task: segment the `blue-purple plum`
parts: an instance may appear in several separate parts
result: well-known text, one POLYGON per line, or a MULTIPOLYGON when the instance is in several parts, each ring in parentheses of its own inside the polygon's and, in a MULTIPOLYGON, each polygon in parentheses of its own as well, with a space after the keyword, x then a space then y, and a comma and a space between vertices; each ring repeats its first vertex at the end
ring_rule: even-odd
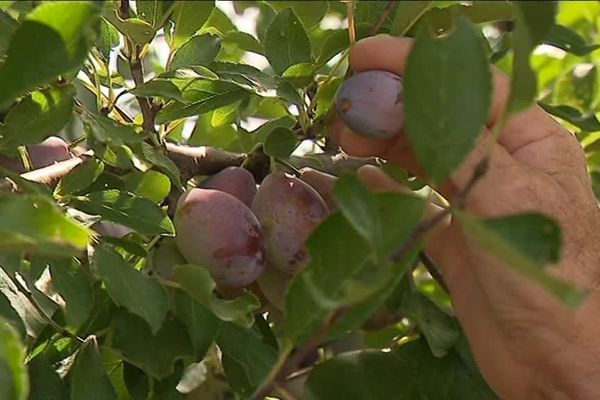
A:
POLYGON ((244 168, 233 166, 232 167, 228 167, 201 182, 197 187, 208 189, 213 189, 223 191, 232 195, 240 200, 249 207, 250 207, 257 190, 255 180, 252 174, 244 168))
POLYGON ((401 133, 404 126, 403 79, 399 76, 390 72, 381 70, 371 70, 354 74, 342 84, 336 96, 335 103, 336 111, 346 125, 356 133, 364 137, 380 139, 392 137, 401 133))
POLYGON ((298 178, 281 172, 274 172, 265 178, 259 188, 252 204, 252 209, 260 222, 265 234, 268 259, 270 265, 288 274, 293 275, 308 265, 309 259, 304 242, 312 232, 327 215, 329 211, 326 204, 319 194, 309 185, 298 178))
POLYGON ((176 230, 176 242, 180 252, 188 262, 207 268, 218 286, 224 288, 237 288, 244 287, 255 281, 265 268, 266 262, 266 252, 264 236, 259 221, 248 207, 234 196, 219 190, 195 188, 188 191, 180 197, 174 219, 176 230))

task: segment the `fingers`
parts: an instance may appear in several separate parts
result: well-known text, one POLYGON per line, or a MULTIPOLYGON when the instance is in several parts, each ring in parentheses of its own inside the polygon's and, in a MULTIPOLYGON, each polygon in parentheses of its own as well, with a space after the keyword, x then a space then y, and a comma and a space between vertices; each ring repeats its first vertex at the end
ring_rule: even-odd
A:
MULTIPOLYGON (((523 163, 545 172, 574 167, 581 173, 581 157, 569 157, 559 150, 552 153, 543 153, 534 159, 528 156, 520 156, 519 151, 526 147, 536 147, 538 143, 546 142, 545 147, 560 147, 566 144, 571 151, 566 153, 572 154, 578 144, 573 141, 571 135, 557 123, 543 110, 536 104, 526 110, 510 118, 498 140, 501 145, 523 163)), ((404 75, 408 58, 414 41, 410 38, 401 38, 381 35, 364 39, 356 43, 351 52, 349 59, 351 68, 357 72, 367 70, 380 69, 404 75)), ((492 66, 493 86, 492 103, 487 125, 490 129, 494 126, 504 111, 509 98, 511 81, 509 77, 497 68, 492 66)), ((340 143, 348 143, 347 153, 359 152, 365 154, 372 151, 379 156, 383 150, 389 156, 396 156, 392 152, 389 141, 363 140, 359 143, 347 130, 341 133, 340 143)), ((407 156, 403 155, 400 160, 405 160, 407 156)))

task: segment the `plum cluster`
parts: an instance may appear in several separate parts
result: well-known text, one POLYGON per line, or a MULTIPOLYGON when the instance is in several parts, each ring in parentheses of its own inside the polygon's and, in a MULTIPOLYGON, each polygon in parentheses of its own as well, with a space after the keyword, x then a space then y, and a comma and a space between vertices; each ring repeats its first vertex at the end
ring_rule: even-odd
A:
POLYGON ((285 283, 308 265, 309 259, 304 242, 311 233, 328 214, 334 205, 330 193, 336 177, 310 169, 304 169, 299 177, 280 172, 273 172, 266 177, 258 188, 251 173, 240 167, 229 167, 203 181, 195 188, 189 190, 179 199, 174 219, 177 232, 176 239, 177 246, 187 262, 207 268, 220 289, 245 287, 256 281, 267 299, 272 303, 281 305, 285 290, 285 283))

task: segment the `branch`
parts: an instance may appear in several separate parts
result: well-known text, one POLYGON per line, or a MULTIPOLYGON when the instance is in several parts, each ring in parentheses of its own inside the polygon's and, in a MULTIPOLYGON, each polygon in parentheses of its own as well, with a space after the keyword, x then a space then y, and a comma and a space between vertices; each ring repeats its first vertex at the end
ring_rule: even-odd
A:
POLYGON ((247 156, 242 153, 235 153, 223 150, 218 148, 206 146, 193 147, 166 142, 165 144, 167 156, 176 164, 181 172, 183 181, 187 180, 193 176, 198 175, 212 175, 229 166, 240 166, 247 156))
POLYGON ((376 35, 383 25, 385 24, 386 20, 389 16, 395 4, 395 0, 389 0, 385 8, 376 24, 373 26, 369 33, 369 37, 370 36, 376 35))
POLYGON ((353 171, 365 165, 370 165, 379 166, 382 164, 381 160, 375 157, 363 158, 350 156, 344 153, 340 153, 333 155, 323 153, 300 157, 294 156, 289 158, 289 163, 298 169, 305 167, 310 167, 336 176, 343 172, 349 170, 353 171))

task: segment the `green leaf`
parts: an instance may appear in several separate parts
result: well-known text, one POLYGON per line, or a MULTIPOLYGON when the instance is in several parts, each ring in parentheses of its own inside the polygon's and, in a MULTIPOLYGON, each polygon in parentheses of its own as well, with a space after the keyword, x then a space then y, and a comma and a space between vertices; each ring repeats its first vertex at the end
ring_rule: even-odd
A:
POLYGON ((81 347, 78 352, 70 372, 71 400, 87 399, 110 400, 116 400, 117 396, 115 390, 111 384, 104 370, 96 338, 94 336, 90 336, 81 347))
POLYGON ((311 63, 302 63, 293 65, 288 68, 283 72, 282 77, 285 78, 292 83, 295 87, 303 88, 309 86, 313 81, 314 76, 317 69, 317 66, 311 63))
POLYGON ((48 263, 52 280, 52 287, 60 294, 64 301, 65 314, 68 323, 75 328, 79 328, 86 320, 90 314, 93 304, 93 294, 91 284, 81 265, 76 258, 65 258, 61 259, 52 260, 48 263))
POLYGON ((506 265, 531 278, 544 287, 568 306, 574 307, 582 301, 585 295, 570 284, 556 278, 544 271, 545 264, 557 262, 561 244, 561 236, 560 229, 556 222, 540 214, 522 214, 498 218, 480 219, 461 212, 456 214, 462 228, 469 238, 500 260, 505 261, 506 265))
POLYGON ((454 346, 460 334, 457 321, 444 311, 435 303, 417 289, 412 286, 407 277, 395 290, 394 294, 385 302, 388 309, 396 314, 412 319, 425 337, 432 353, 436 357, 442 357, 446 355, 449 349, 454 346))
POLYGON ((68 398, 68 392, 63 382, 48 361, 43 358, 43 356, 37 356, 27 364, 30 380, 30 400, 63 400, 68 398))
POLYGON ((184 94, 189 104, 175 103, 162 109, 156 116, 156 123, 160 124, 174 120, 206 113, 235 102, 247 92, 242 88, 235 86, 231 86, 226 89, 207 84, 202 88, 191 84, 184 94))
POLYGON ((165 17, 165 13, 168 12, 173 2, 172 0, 144 0, 136 2, 137 10, 138 17, 149 23, 155 31, 161 28, 161 23, 165 17))
POLYGON ((391 293, 400 280, 419 248, 418 244, 398 263, 391 263, 386 260, 409 236, 422 217, 425 201, 414 196, 391 193, 380 193, 375 195, 377 215, 380 222, 380 231, 381 243, 376 243, 374 248, 356 231, 353 225, 338 212, 330 215, 311 235, 306 244, 310 259, 310 265, 292 281, 286 297, 285 329, 295 343, 302 343, 326 321, 331 312, 341 306, 346 308, 345 316, 331 329, 332 336, 354 329, 369 318, 391 293), (380 259, 373 257, 376 251, 380 259))
POLYGON ((147 22, 138 18, 131 18, 123 19, 120 17, 116 8, 106 7, 103 16, 121 33, 135 44, 143 45, 151 42, 154 36, 154 28, 147 22))
POLYGON ((178 168, 172 160, 160 149, 156 149, 147 143, 141 143, 143 156, 144 156, 145 160, 153 164, 158 169, 167 175, 170 179, 174 186, 181 188, 182 184, 180 180, 180 172, 178 168))
POLYGON ((177 290, 174 295, 175 313, 182 322, 186 325, 197 360, 203 359, 217 336, 221 326, 221 321, 206 307, 190 295, 181 290, 177 290))
POLYGON ((560 105, 554 106, 543 103, 538 104, 547 112, 572 124, 586 132, 595 132, 600 131, 600 122, 594 114, 583 114, 578 110, 568 105, 560 105))
POLYGON ((267 3, 277 11, 281 11, 287 8, 291 8, 307 29, 311 28, 319 23, 328 11, 328 2, 324 1, 316 2, 309 2, 300 0, 302 1, 268 1, 267 3))
POLYGON ((530 64, 530 56, 536 45, 545 39, 553 26, 557 7, 557 2, 516 2, 516 26, 513 36, 513 73, 510 94, 506 110, 507 114, 513 114, 530 106, 537 93, 537 78, 530 64))
POLYGON ((265 141, 268 137, 272 131, 279 127, 290 129, 293 128, 296 122, 294 119, 288 116, 284 116, 279 118, 270 120, 266 122, 258 128, 250 133, 254 138, 255 143, 261 143, 265 141))
POLYGON ((169 193, 171 188, 169 178, 165 175, 156 171, 150 170, 145 172, 136 171, 129 174, 124 177, 125 187, 128 191, 148 199, 155 203, 161 203, 169 193))
POLYGON ((170 69, 175 69, 200 65, 207 66, 214 61, 215 58, 221 49, 221 38, 215 35, 207 34, 193 36, 179 47, 174 54, 170 64, 170 69))
POLYGON ((263 45, 253 36, 245 32, 239 31, 231 31, 226 33, 223 39, 223 45, 235 45, 240 49, 244 51, 256 53, 265 56, 265 51, 263 45))
POLYGON ((319 85, 315 99, 317 105, 315 114, 315 118, 319 118, 325 115, 331 108, 333 104, 335 96, 342 82, 342 77, 336 77, 326 80, 325 82, 319 85))
POLYGON ((391 35, 398 36, 404 36, 410 29, 430 7, 435 2, 431 1, 403 1, 398 4, 393 22, 392 21, 391 35))
POLYGON ((130 143, 137 143, 143 141, 146 137, 145 135, 137 133, 134 126, 121 124, 109 118, 99 115, 91 113, 85 113, 81 115, 82 121, 87 125, 88 131, 92 134, 94 138, 103 143, 108 143, 117 146, 130 143))
POLYGON ((25 348, 20 341, 18 333, 12 326, 3 319, 0 318, 0 398, 8 400, 23 400, 27 399, 29 381, 27 371, 24 364, 26 352, 25 348))
POLYGON ((24 338, 26 334, 25 326, 21 318, 17 312, 13 307, 10 302, 8 298, 0 291, 0 319, 12 325, 15 330, 19 333, 21 338, 24 338))
POLYGON ((91 231, 66 216, 56 205, 41 197, 28 195, 13 196, 4 194, 0 196, 0 248, 4 251, 31 251, 40 254, 57 255, 61 256, 77 254, 86 247, 90 239, 91 231))
POLYGON ((233 299, 223 299, 217 296, 214 292, 216 285, 207 269, 197 265, 186 264, 184 265, 177 265, 174 270, 172 279, 180 284, 182 289, 207 308, 211 310, 220 320, 227 322, 232 322, 241 326, 246 327, 251 326, 254 321, 253 311, 257 310, 260 306, 260 300, 249 291, 245 290, 243 294, 233 299))
POLYGON ((292 65, 303 63, 310 63, 312 60, 312 53, 310 40, 301 22, 292 9, 286 8, 277 15, 267 30, 265 41, 264 41, 266 56, 276 73, 281 74, 292 65))
POLYGON ((12 35, 19 25, 18 22, 5 12, 0 10, 0 57, 4 57, 9 46, 10 40, 12 35))
POLYGON ((365 238, 374 248, 378 242, 380 242, 381 225, 379 218, 375 196, 368 188, 361 183, 355 175, 346 173, 339 176, 333 191, 333 194, 339 209, 347 220, 352 224, 353 228, 365 238))
POLYGON ((445 37, 434 38, 424 25, 416 40, 408 60, 404 88, 407 134, 418 159, 430 181, 438 185, 458 166, 471 150, 485 123, 490 107, 492 86, 490 71, 481 36, 465 16, 458 16, 453 31, 445 37))
POLYGON ((74 103, 75 88, 71 84, 56 88, 51 88, 35 92, 21 100, 18 104, 11 108, 4 121, 5 131, 1 144, 5 147, 14 148, 21 145, 39 143, 52 134, 60 131, 70 119, 74 103))
POLYGON ((184 102, 180 89, 169 79, 155 78, 133 88, 131 92, 137 96, 144 97, 161 97, 166 99, 184 102))
POLYGON ((276 127, 275 129, 271 130, 264 143, 264 151, 267 155, 281 159, 287 159, 292 153, 298 144, 299 142, 295 134, 289 129, 282 127, 276 127))
POLYGON ((84 163, 78 166, 67 175, 59 181, 54 193, 59 196, 63 196, 79 192, 88 187, 101 175, 104 170, 104 163, 97 159, 93 158, 88 158, 84 163))
POLYGON ((101 5, 88 1, 73 1, 69 2, 44 2, 34 9, 19 26, 12 37, 6 59, 0 68, 0 104, 36 86, 54 80, 56 76, 73 70, 79 67, 87 55, 94 37, 94 29, 99 20, 100 9, 101 5))
POLYGON ((193 355, 193 349, 187 334, 185 326, 173 315, 169 314, 160 328, 157 332, 151 331, 143 319, 136 316, 120 310, 114 318, 112 324, 114 331, 114 346, 123 352, 125 358, 138 365, 155 378, 160 379, 169 375, 173 370, 173 364, 177 359, 193 355))
POLYGON ((572 54, 579 56, 583 56, 588 54, 599 48, 600 48, 600 44, 587 44, 582 36, 573 30, 563 25, 557 24, 553 24, 544 40, 544 43, 561 49, 572 54))
POLYGON ((95 192, 75 199, 71 202, 75 207, 89 214, 100 215, 106 220, 118 223, 129 227, 141 234, 160 234, 173 235, 175 231, 172 222, 163 210, 146 198, 138 197, 130 193, 112 189, 101 192, 95 192))
POLYGON ((332 399, 359 400, 398 399, 415 400, 444 399, 472 399, 491 400, 497 398, 481 378, 472 373, 454 350, 443 358, 433 357, 423 340, 417 340, 405 344, 389 352, 374 350, 366 350, 341 354, 318 365, 311 372, 305 385, 309 397, 313 400, 328 400, 332 399))
POLYGON ((196 31, 200 29, 207 20, 211 14, 215 5, 213 1, 197 1, 187 1, 177 2, 172 17, 174 24, 174 29, 170 45, 172 50, 176 49, 189 39, 196 31))
POLYGON ((274 348, 264 343, 262 336, 254 327, 248 328, 243 328, 232 324, 224 323, 217 338, 217 343, 222 352, 236 361, 241 368, 248 381, 253 387, 257 387, 263 380, 269 372, 277 358, 277 350, 274 348))
POLYGON ((168 308, 168 300, 166 291, 157 281, 146 276, 137 270, 115 251, 105 244, 97 245, 92 261, 92 267, 95 274, 102 279, 111 298, 116 304, 127 308, 130 312, 140 316, 150 325, 152 332, 156 333, 160 328, 165 318, 168 308))
POLYGON ((211 64, 210 68, 218 75, 221 80, 234 83, 249 90, 253 90, 256 89, 262 91, 270 89, 275 89, 277 86, 277 82, 276 78, 250 65, 225 62, 218 61, 211 64))

